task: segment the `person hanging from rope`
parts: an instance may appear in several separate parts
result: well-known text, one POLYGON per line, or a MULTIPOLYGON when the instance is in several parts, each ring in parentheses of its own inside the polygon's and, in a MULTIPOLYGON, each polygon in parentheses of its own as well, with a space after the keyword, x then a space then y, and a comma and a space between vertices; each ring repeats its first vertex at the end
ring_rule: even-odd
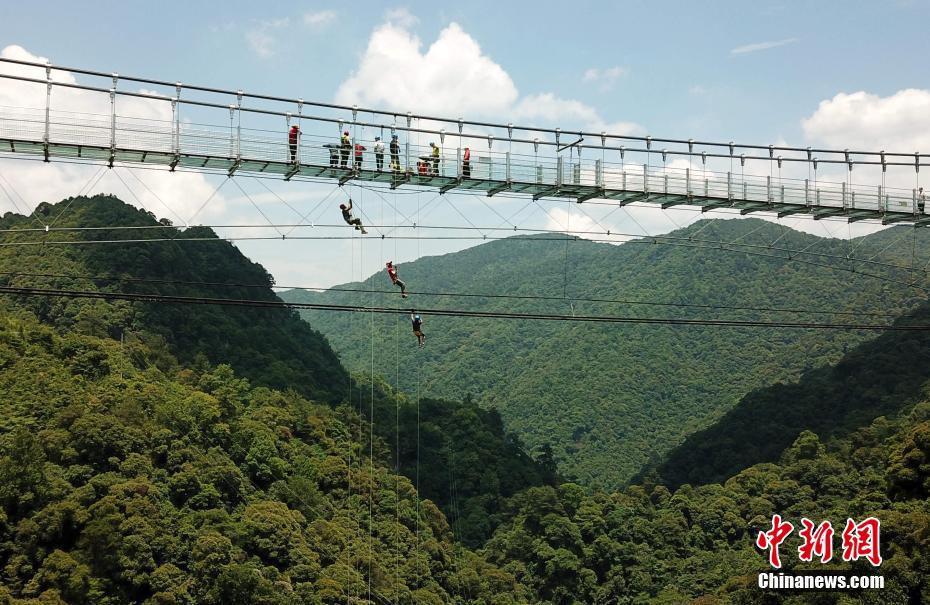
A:
POLYGON ((392 263, 392 261, 388 261, 386 264, 386 270, 393 284, 401 289, 402 298, 407 298, 406 289, 405 283, 398 278, 397 271, 396 267, 392 263))
POLYGON ((373 150, 375 155, 376 165, 376 170, 381 173, 383 170, 384 152, 385 148, 384 144, 381 140, 381 136, 376 136, 374 145, 373 150))
POLYGON ((352 148, 351 140, 349 135, 349 131, 344 131, 344 132, 341 138, 341 167, 345 169, 348 167, 348 160, 350 152, 352 148))
POLYGON ((354 163, 356 172, 361 171, 363 162, 363 152, 367 149, 362 145, 356 142, 354 149, 355 156, 355 161, 354 163))
POLYGON ((462 165, 462 174, 463 178, 470 178, 471 174, 470 159, 470 148, 465 146, 464 151, 462 165))
POLYGON ((360 219, 354 218, 351 213, 353 207, 353 203, 350 197, 348 201, 348 206, 345 204, 340 204, 340 208, 344 219, 347 224, 354 226, 356 230, 360 230, 362 234, 367 234, 367 232, 364 228, 360 219))
POLYGON ((432 173, 435 177, 439 175, 440 149, 434 142, 430 142, 431 152, 430 156, 432 160, 432 173))
POLYGON ((425 342, 425 336, 422 330, 422 325, 423 321, 419 314, 416 314, 415 310, 411 310, 410 319, 411 317, 412 326, 414 334, 417 338, 419 347, 423 346, 425 342))
POLYGON ((300 135, 299 126, 295 124, 296 125, 292 125, 288 133, 288 141, 290 156, 290 162, 296 164, 298 141, 300 135))
POLYGON ((399 150, 400 151, 398 139, 398 135, 394 134, 392 137, 390 144, 390 154, 391 170, 395 172, 400 172, 399 150))

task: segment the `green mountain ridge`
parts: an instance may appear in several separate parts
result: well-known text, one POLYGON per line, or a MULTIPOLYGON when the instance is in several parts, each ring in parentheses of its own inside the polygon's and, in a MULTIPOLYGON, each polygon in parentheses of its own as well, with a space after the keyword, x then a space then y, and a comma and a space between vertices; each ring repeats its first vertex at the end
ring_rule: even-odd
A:
MULTIPOLYGON (((11 286, 101 291, 116 290, 134 293, 157 293, 181 296, 242 298, 272 301, 278 299, 271 289, 275 281, 262 266, 247 259, 232 244, 218 238, 210 228, 198 227, 182 230, 157 221, 155 216, 109 196, 68 198, 57 204, 41 204, 36 211, 55 224, 54 241, 74 241, 73 245, 11 245, 0 248, 0 285, 11 286), (97 245, 86 243, 95 240, 125 240, 156 239, 160 241, 97 245), (170 242, 181 235, 215 241, 170 242), (202 285, 196 283, 250 284, 256 287, 202 285), (129 232, 105 229, 114 225, 137 228, 129 232)), ((37 297, 18 300, 42 320, 59 328, 102 337, 118 338, 136 333, 147 338, 153 348, 158 340, 183 363, 194 363, 199 357, 213 363, 226 363, 258 385, 294 389, 307 396, 333 402, 343 396, 349 377, 324 337, 286 309, 235 308, 212 306, 186 306, 37 297)), ((0 221, 1 229, 25 229, 36 226, 30 217, 8 213, 0 221)), ((4 242, 10 244, 43 241, 45 234, 6 232, 4 242)))
MULTIPOLYGON (((161 371, 174 373, 179 366, 199 369, 226 363, 255 385, 293 391, 331 405, 346 404, 371 423, 371 428, 391 452, 392 470, 417 482, 417 487, 454 521, 455 540, 477 547, 490 536, 503 501, 526 487, 555 482, 554 470, 538 464, 524 452, 522 444, 505 429, 496 411, 480 409, 463 395, 442 400, 409 396, 361 374, 350 378, 324 337, 286 309, 17 296, 9 299, 65 334, 81 334, 124 341, 129 346, 143 345, 161 371)), ((96 293, 121 292, 199 297, 280 301, 272 290, 273 278, 259 265, 244 257, 235 247, 202 226, 179 230, 111 196, 75 197, 37 210, 65 231, 55 231, 55 241, 73 241, 74 245, 0 246, 0 285, 91 291, 96 293), (138 227, 130 231, 107 230, 113 225, 138 227), (169 241, 180 236, 208 241, 169 241), (124 239, 159 240, 120 243, 124 239)), ((6 235, 10 243, 40 242, 46 235, 25 231, 6 235)), ((31 224, 28 217, 6 214, 0 228, 21 229, 31 224)))
MULTIPOLYGON (((848 348, 873 337, 874 333, 787 328, 749 328, 529 322, 426 316, 427 347, 417 351, 411 334, 397 357, 393 350, 377 353, 378 366, 418 367, 429 396, 471 392, 482 405, 498 407, 507 427, 537 452, 550 445, 563 474, 589 486, 610 488, 622 485, 643 468, 656 463, 689 435, 714 424, 751 391, 779 381, 796 380, 803 372, 836 362, 848 348)), ((287 301, 387 306, 654 317, 757 319, 801 322, 886 321, 911 309, 922 293, 897 283, 864 276, 862 272, 882 272, 894 279, 911 279, 907 272, 874 265, 855 266, 842 260, 851 251, 904 265, 911 261, 912 242, 893 229, 853 241, 823 239, 756 219, 701 222, 671 234, 668 246, 644 240, 618 246, 526 236, 488 243, 456 253, 399 265, 400 275, 406 282, 412 298, 401 300, 383 273, 336 289, 386 290, 386 294, 288 291, 280 294, 287 301), (562 297, 558 300, 438 297, 416 292, 562 297), (686 304, 794 309, 798 312, 719 310, 681 306, 686 304), (781 259, 778 247, 820 253, 805 263, 781 259), (817 314, 823 310, 889 314, 881 319, 817 314), (584 298, 666 303, 662 306, 584 302, 584 298), (737 242, 747 248, 725 251, 699 240, 737 242)), ((302 310, 301 315, 325 334, 350 369, 369 367, 372 345, 396 330, 395 317, 375 318, 375 332, 345 314, 302 310)), ((417 386, 402 377, 398 388, 409 391, 417 386)), ((919 245, 930 241, 920 232, 919 245)))
POLYGON ((0 379, 3 413, 0 427, 0 603, 15 605, 179 605, 278 605, 356 603, 527 603, 529 593, 509 575, 455 544, 449 522, 430 500, 420 501, 410 480, 390 474, 388 448, 377 439, 370 459, 366 424, 347 410, 309 401, 292 391, 285 393, 251 385, 226 366, 163 372, 152 361, 164 359, 164 352, 152 351, 142 342, 125 343, 72 333, 62 336, 21 310, 7 311, 0 305, 0 379))
MULTIPOLYGON (((671 474, 704 473, 719 482, 669 489, 650 475, 637 485, 609 491, 557 481, 543 440, 539 466, 531 462, 494 408, 479 409, 474 400, 446 401, 427 395, 439 376, 420 367, 423 391, 398 392, 380 377, 361 372, 354 377, 307 365, 317 402, 285 384, 285 392, 262 386, 281 372, 244 379, 230 366, 212 363, 204 350, 182 351, 172 330, 174 317, 136 303, 6 297, 0 300, 0 603, 14 605, 235 604, 442 603, 573 605, 580 603, 747 605, 751 603, 838 605, 923 603, 930 598, 930 388, 922 360, 930 359, 930 340, 921 333, 866 334, 745 332, 742 340, 712 339, 697 351, 718 351, 721 373, 730 354, 753 351, 745 376, 795 375, 765 383, 720 417, 723 432, 693 433, 708 464, 662 469, 671 474), (797 524, 801 516, 842 526, 846 518, 880 517, 884 563, 878 572, 866 563, 799 564, 797 532, 782 546, 786 570, 831 569, 883 575, 888 583, 882 592, 801 594, 761 592, 755 585, 756 573, 770 569, 753 540, 776 512, 797 524), (750 466, 759 446, 743 428, 761 421, 771 442, 763 463, 750 466), (800 355, 811 368, 779 370, 779 356, 762 354, 773 349, 800 355), (405 475, 418 463, 421 484, 393 473, 398 461, 405 475), (765 415, 788 405, 786 423, 765 415)), ((700 292, 709 298, 808 304, 827 291, 848 310, 869 303, 877 292, 834 281, 798 281, 808 268, 777 267, 786 283, 733 297, 732 283, 760 268, 752 255, 733 255, 724 268, 697 277, 666 266, 654 294, 671 296, 682 283, 695 290, 709 274, 717 281, 700 292)), ((5 258, 3 278, 19 284, 117 288, 93 271, 77 245, 5 258), (71 279, 22 275, 39 272, 71 279)), ((571 350, 548 347, 535 338, 537 326, 451 318, 446 325, 427 317, 428 347, 414 353, 425 357, 437 344, 458 350, 439 328, 492 327, 489 339, 464 343, 480 352, 495 339, 521 342, 525 364, 551 359, 545 379, 561 376, 558 361, 584 375, 571 350)), ((700 355, 678 364, 694 345, 692 328, 657 332, 668 341, 666 382, 684 366, 698 373, 682 384, 716 386, 700 355)), ((530 255, 551 270, 553 289, 587 244, 507 257, 502 265, 517 273, 530 255)), ((584 327, 543 324, 560 343, 584 344, 603 357, 605 343, 624 350, 625 340, 584 327)), ((391 318, 362 341, 390 368, 393 338, 410 329, 402 318, 391 318)), ((184 319, 186 346, 210 346, 215 320, 234 330, 236 319, 204 314, 184 319)), ((900 313, 914 301, 886 281, 880 311, 900 313)), ((76 199, 75 207, 135 212, 112 198, 76 199)), ((194 263, 179 277, 164 267, 161 274, 169 283, 205 273, 194 263)), ((637 244, 658 266, 671 261, 658 246, 637 244)), ((146 263, 128 263, 127 280, 149 276, 146 263)), ((723 225, 718 235, 750 238, 740 225, 723 225)), ((930 312, 923 306, 900 322, 925 322, 930 312)), ((579 304, 594 313, 622 313, 615 306, 579 304)), ((496 358, 485 352, 484 368, 505 375, 496 358)), ((876 246, 887 247, 898 233, 873 235, 876 246)), ((589 267, 603 251, 589 247, 581 266, 589 267)), ((318 329, 344 316, 321 313, 318 329)), ((455 271, 444 272, 442 288, 455 286, 455 271)), ((655 334, 631 333, 655 347, 655 334)), ((509 392, 501 390, 495 401, 504 409, 509 392)), ((189 294, 204 295, 210 291, 186 284, 189 294)), ((564 313, 564 303, 550 300, 548 307, 564 313)), ((621 298, 605 286, 601 298, 621 298)), ((581 402, 587 385, 573 385, 581 402)), ((125 256, 116 244, 107 253, 125 256)))

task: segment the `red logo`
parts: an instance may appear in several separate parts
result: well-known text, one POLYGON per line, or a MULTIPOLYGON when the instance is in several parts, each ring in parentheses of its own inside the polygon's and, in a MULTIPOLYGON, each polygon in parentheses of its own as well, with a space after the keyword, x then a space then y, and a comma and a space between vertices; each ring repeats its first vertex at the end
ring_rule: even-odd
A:
POLYGON ((781 568, 781 563, 778 548, 781 543, 790 535, 794 528, 790 522, 782 522, 780 515, 775 514, 772 519, 772 529, 766 532, 760 532, 757 537, 756 542, 757 547, 761 549, 769 549, 769 561, 771 566, 775 568, 781 568))
POLYGON ((834 529, 829 521, 825 521, 815 528, 815 524, 807 518, 802 518, 801 521, 803 527, 799 533, 803 541, 802 545, 798 549, 800 561, 811 562, 815 555, 819 557, 822 563, 827 563, 832 559, 833 553, 833 545, 834 529))
POLYGON ((848 519, 842 535, 842 557, 844 561, 855 561, 861 557, 866 559, 874 566, 879 566, 882 562, 879 548, 880 536, 880 522, 877 518, 871 517, 857 524, 852 519, 848 519))
MULTIPOLYGON (((848 519, 841 536, 842 542, 842 560, 846 562, 856 561, 863 557, 876 567, 882 564, 880 549, 880 522, 877 518, 871 517, 857 523, 852 519, 848 519)), ((802 542, 798 549, 799 561, 811 562, 817 557, 823 565, 832 560, 835 531, 830 521, 823 521, 818 525, 806 518, 802 518, 799 533, 802 542)), ((770 565, 777 569, 782 567, 779 547, 794 530, 794 526, 788 521, 783 521, 780 515, 776 514, 772 516, 771 529, 759 532, 755 541, 758 549, 767 550, 770 565)))

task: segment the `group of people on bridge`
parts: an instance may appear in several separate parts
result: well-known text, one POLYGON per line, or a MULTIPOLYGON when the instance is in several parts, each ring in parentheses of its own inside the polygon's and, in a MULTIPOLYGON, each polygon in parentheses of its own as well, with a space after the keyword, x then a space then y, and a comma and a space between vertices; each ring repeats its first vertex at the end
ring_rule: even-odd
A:
MULTIPOLYGON (((348 130, 342 133, 339 143, 324 144, 329 151, 329 164, 331 168, 349 169, 349 157, 354 156, 353 169, 361 172, 367 147, 358 142, 353 143, 348 130)), ((430 153, 418 157, 416 173, 421 176, 440 176, 441 149, 433 142, 429 142, 430 153)), ((389 170, 395 173, 402 173, 398 135, 393 134, 388 149, 390 160, 389 170)), ((288 132, 288 143, 290 163, 298 163, 298 141, 301 133, 298 125, 294 124, 288 132)), ((373 150, 376 170, 381 173, 384 169, 385 145, 380 136, 375 136, 373 150)), ((462 159, 462 177, 471 178, 470 147, 464 147, 462 159)))

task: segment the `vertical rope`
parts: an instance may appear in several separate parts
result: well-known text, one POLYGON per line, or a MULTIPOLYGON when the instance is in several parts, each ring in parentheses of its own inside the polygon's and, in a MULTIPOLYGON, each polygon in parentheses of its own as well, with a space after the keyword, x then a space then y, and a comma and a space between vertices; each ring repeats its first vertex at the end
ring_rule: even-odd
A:
MULTIPOLYGON (((400 602, 399 577, 399 570, 401 558, 400 553, 400 485, 401 473, 400 450, 400 402, 399 398, 400 386, 399 329, 399 316, 395 315, 394 335, 395 345, 395 426, 395 456, 396 460, 395 491, 395 513, 396 517, 395 534, 395 587, 396 603, 400 602)), ((393 202, 393 225, 397 225, 397 201, 395 192, 393 202)), ((394 255, 393 262, 397 262, 397 239, 394 239, 394 255)))
MULTIPOLYGON (((416 549, 417 559, 416 568, 417 586, 419 589, 420 583, 420 488, 420 372, 419 345, 417 351, 417 357, 416 410, 416 452, 415 456, 416 464, 415 476, 416 490, 416 549)), ((421 251, 419 229, 421 206, 420 192, 418 190, 417 199, 417 211, 416 228, 417 254, 416 258, 419 260, 421 251)), ((419 127, 417 137, 418 148, 419 148, 420 138, 419 127)))
MULTIPOLYGON (((349 417, 348 422, 350 438, 348 451, 347 472, 347 485, 346 510, 347 514, 352 505, 352 469, 353 459, 352 452, 354 445, 351 435, 352 431, 351 429, 352 423, 351 417, 349 417)), ((351 558, 352 554, 350 546, 347 544, 346 553, 347 576, 346 581, 346 604, 350 605, 352 598, 352 585, 350 569, 354 569, 354 565, 351 558)), ((350 240, 350 278, 354 276, 355 262, 355 257, 354 234, 350 240)), ((352 401, 352 382, 351 373, 349 373, 348 380, 348 394, 347 401, 348 409, 353 411, 354 407, 352 401)), ((349 317, 347 321, 351 322, 353 318, 349 317)), ((356 527, 356 535, 358 530, 356 527)))

